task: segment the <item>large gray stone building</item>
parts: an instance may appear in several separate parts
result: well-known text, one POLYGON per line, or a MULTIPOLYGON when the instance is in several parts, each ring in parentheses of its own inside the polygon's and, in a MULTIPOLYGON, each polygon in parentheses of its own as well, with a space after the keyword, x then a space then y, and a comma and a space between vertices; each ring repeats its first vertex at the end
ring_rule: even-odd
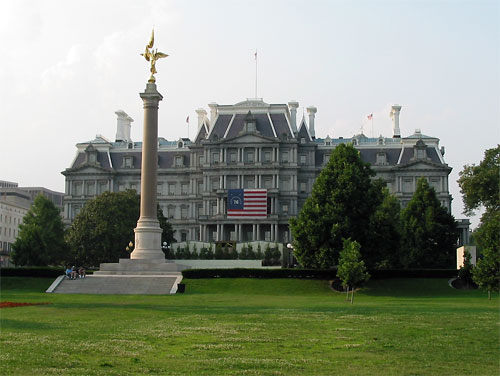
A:
MULTIPOLYGON (((286 104, 268 104, 259 99, 250 99, 234 105, 209 104, 210 114, 198 108, 198 131, 194 140, 184 139, 169 141, 160 137, 158 141, 158 202, 175 229, 177 241, 196 241, 211 242, 220 240, 246 242, 258 240, 285 243, 291 240, 288 222, 290 217, 296 216, 310 193, 316 177, 328 160, 332 150, 341 143, 353 143, 360 153, 363 160, 370 163, 379 177, 385 180, 390 191, 398 197, 404 207, 415 191, 417 178, 425 177, 436 191, 443 206, 451 210, 451 198, 448 186, 448 177, 451 169, 444 160, 444 148, 440 147, 438 138, 426 136, 418 130, 409 137, 401 137, 399 126, 400 105, 392 106, 393 136, 387 137, 369 138, 362 134, 347 138, 315 137, 315 107, 307 107, 308 119, 297 120, 297 101, 286 104), (240 218, 228 217, 228 189, 265 189, 267 197, 267 216, 256 218, 240 218)), ((117 111, 118 120, 116 139, 113 143, 99 134, 94 140, 77 144, 77 152, 71 166, 62 172, 66 178, 64 205, 65 219, 69 224, 88 200, 105 191, 140 190, 141 142, 133 142, 130 137, 131 118, 124 111, 117 111)))

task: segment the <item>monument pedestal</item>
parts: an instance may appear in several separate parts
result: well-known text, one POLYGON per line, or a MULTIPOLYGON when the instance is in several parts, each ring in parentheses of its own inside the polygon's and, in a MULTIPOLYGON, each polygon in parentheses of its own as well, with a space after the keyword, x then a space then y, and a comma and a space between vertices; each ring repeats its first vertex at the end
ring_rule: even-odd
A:
POLYGON ((163 252, 161 249, 161 237, 162 229, 160 228, 158 220, 154 219, 146 219, 142 218, 138 220, 137 226, 134 230, 135 234, 135 250, 131 253, 130 258, 136 260, 153 260, 156 262, 165 262, 165 257, 163 252))

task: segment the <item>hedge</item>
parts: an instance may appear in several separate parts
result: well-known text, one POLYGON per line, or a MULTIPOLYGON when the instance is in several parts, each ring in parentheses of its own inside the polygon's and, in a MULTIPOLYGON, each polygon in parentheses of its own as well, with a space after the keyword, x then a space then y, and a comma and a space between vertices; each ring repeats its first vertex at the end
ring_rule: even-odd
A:
POLYGON ((21 267, 17 268, 0 268, 0 274, 3 278, 5 276, 14 277, 26 277, 49 278, 56 278, 57 276, 66 274, 64 268, 48 267, 21 267))
MULTIPOLYGON (((332 280, 336 278, 336 269, 256 269, 235 268, 231 269, 187 269, 182 271, 183 277, 192 279, 209 278, 287 278, 310 279, 332 280)), ((451 278, 457 276, 457 270, 451 269, 399 269, 397 270, 369 270, 372 279, 400 278, 451 278)))
MULTIPOLYGON (((65 275, 65 269, 61 267, 22 267, 14 268, 8 267, 10 268, 0 268, 0 276, 5 277, 24 277, 47 278, 56 278, 61 275, 65 275)), ((87 269, 86 274, 88 275, 93 273, 93 271, 88 271, 87 269)))

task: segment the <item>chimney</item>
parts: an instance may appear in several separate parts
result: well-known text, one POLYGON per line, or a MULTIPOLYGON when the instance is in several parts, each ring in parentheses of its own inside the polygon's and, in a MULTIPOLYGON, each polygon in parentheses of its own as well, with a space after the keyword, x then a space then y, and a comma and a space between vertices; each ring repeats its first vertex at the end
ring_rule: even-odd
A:
POLYGON ((291 121, 291 127, 294 134, 297 134, 298 130, 297 129, 297 121, 296 119, 297 111, 299 104, 299 103, 295 101, 292 101, 288 103, 290 109, 291 121))
POLYGON ((312 138, 314 139, 315 137, 315 113, 317 112, 317 108, 313 106, 309 106, 311 107, 307 107, 307 111, 309 116, 309 132, 312 138))
POLYGON ((208 105, 210 109, 210 123, 212 127, 214 124, 215 119, 217 115, 217 103, 213 102, 212 102, 208 104, 208 105))
POLYGON ((392 105, 392 110, 391 108, 390 116, 392 120, 393 126, 393 138, 400 138, 401 134, 399 126, 399 116, 402 106, 395 104, 396 105, 392 105))
POLYGON ((116 142, 120 141, 129 142, 131 141, 130 132, 131 128, 131 124, 134 120, 126 113, 122 110, 119 110, 114 113, 117 115, 117 125, 116 142))
POLYGON ((198 130, 200 129, 205 119, 207 114, 206 110, 202 108, 198 108, 196 111, 196 112, 198 116, 198 130))

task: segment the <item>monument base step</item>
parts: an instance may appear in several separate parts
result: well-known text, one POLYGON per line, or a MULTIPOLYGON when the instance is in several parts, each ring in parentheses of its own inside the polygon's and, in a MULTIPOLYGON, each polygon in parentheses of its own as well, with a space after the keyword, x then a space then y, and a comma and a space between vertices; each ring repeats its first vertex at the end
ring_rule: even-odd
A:
POLYGON ((74 294, 175 294, 177 291, 177 284, 181 282, 182 278, 181 271, 190 267, 163 260, 120 259, 118 263, 102 263, 99 270, 92 275, 74 280, 59 277, 49 288, 47 292, 74 294))
POLYGON ((169 275, 90 275, 85 278, 80 278, 73 280, 64 277, 52 292, 66 294, 143 294, 160 295, 175 294, 177 291, 177 284, 181 282, 182 278, 181 273, 169 275))

